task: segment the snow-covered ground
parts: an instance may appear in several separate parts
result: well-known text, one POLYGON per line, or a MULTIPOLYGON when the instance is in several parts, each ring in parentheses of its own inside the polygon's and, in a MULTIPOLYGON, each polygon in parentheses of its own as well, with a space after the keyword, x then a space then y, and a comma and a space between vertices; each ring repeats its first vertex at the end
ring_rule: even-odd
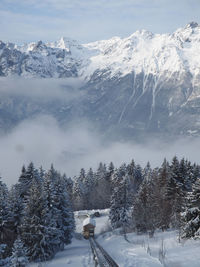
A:
POLYGON ((113 256, 113 257, 120 266, 127 267, 155 267, 159 266, 176 267, 200 267, 200 255, 199 251, 200 247, 200 242, 194 241, 190 241, 178 243, 176 231, 168 231, 163 233, 158 231, 153 238, 150 238, 146 235, 127 234, 128 242, 121 236, 108 233, 98 238, 99 243, 107 250, 109 254, 113 256))
MULTIPOLYGON (((95 231, 98 241, 113 258, 117 262, 120 267, 155 267, 159 266, 172 267, 200 267, 200 241, 189 240, 184 242, 179 243, 177 238, 178 234, 176 231, 156 232, 153 238, 151 238, 147 235, 138 235, 134 233, 127 234, 127 240, 125 240, 124 236, 120 234, 120 231, 111 232, 108 221, 108 216, 109 210, 99 210, 101 216, 96 219, 96 229, 95 231)), ((77 227, 75 236, 71 244, 65 247, 65 250, 57 254, 52 261, 41 264, 40 266, 45 266, 60 267, 64 266, 79 267, 83 266, 92 267, 94 266, 93 260, 89 244, 87 240, 81 238, 82 227, 82 223, 88 214, 92 214, 96 211, 80 211, 75 213, 76 223, 77 227)), ((38 264, 32 264, 29 266, 38 266, 38 264)))
POLYGON ((53 267, 62 267, 66 266, 79 267, 85 267, 94 266, 93 264, 93 260, 90 247, 88 241, 84 240, 79 240, 74 238, 72 243, 70 245, 66 246, 65 250, 56 254, 55 258, 51 261, 45 263, 35 264, 30 264, 31 267, 35 267, 38 266, 42 267, 46 266, 53 267))

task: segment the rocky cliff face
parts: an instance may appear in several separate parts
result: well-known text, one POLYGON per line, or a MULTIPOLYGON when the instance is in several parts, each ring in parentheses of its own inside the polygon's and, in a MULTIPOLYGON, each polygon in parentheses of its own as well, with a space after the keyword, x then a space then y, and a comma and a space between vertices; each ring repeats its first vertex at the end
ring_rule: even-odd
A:
MULTIPOLYGON (((0 42, 0 76, 6 77, 14 75, 29 78, 67 78, 71 77, 80 78, 85 82, 80 90, 84 91, 84 95, 68 103, 56 101, 53 105, 47 104, 41 108, 37 106, 37 102, 27 101, 32 103, 32 109, 26 109, 25 112, 20 113, 18 102, 13 98, 6 102, 2 98, 1 109, 1 118, 6 113, 9 119, 10 106, 17 110, 17 114, 22 114, 19 119, 23 119, 23 114, 39 113, 41 109, 54 115, 60 121, 65 122, 73 117, 83 117, 91 120, 102 129, 107 132, 130 138, 137 136, 153 134, 164 135, 200 135, 200 129, 200 26, 193 22, 171 34, 154 34, 144 30, 136 32, 127 38, 122 39, 118 37, 92 43, 80 45, 76 41, 64 38, 57 42, 45 44, 41 41, 21 46, 13 44, 0 42), (7 104, 12 102, 12 106, 7 104)), ((13 115, 12 121, 16 119, 13 115)))

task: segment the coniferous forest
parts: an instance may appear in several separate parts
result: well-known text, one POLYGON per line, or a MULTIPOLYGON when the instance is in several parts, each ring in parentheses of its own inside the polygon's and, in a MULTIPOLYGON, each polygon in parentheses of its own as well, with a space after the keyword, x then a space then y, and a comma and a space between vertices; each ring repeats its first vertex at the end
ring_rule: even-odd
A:
POLYGON ((138 233, 147 233, 152 237, 156 229, 166 230, 171 228, 179 230, 180 238, 200 238, 200 166, 183 158, 179 160, 176 156, 169 162, 165 159, 160 167, 152 168, 149 163, 143 168, 133 160, 128 164, 123 164, 116 169, 112 162, 107 166, 101 162, 94 172, 91 167, 87 172, 82 168, 79 175, 72 179, 54 169, 53 164, 48 171, 35 168, 32 161, 27 167, 23 166, 17 184, 8 189, 6 185, 0 179, 0 266, 26 266, 28 262, 38 262, 52 259, 57 252, 63 250, 65 245, 70 244, 75 228, 75 223, 73 211, 79 210, 100 209, 110 208, 109 218, 112 229, 121 228, 124 233, 134 231, 138 233))

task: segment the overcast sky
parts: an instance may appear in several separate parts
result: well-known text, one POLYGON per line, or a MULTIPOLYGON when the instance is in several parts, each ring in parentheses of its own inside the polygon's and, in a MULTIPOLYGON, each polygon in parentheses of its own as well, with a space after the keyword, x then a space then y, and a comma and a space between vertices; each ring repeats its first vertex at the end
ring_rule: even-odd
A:
POLYGON ((70 37, 78 40, 82 43, 92 41, 109 38, 113 36, 125 37, 131 34, 138 29, 146 29, 156 33, 174 32, 177 28, 185 26, 188 22, 193 21, 200 22, 200 0, 0 0, 0 40, 21 43, 39 40, 50 41, 56 40, 63 36, 70 37))

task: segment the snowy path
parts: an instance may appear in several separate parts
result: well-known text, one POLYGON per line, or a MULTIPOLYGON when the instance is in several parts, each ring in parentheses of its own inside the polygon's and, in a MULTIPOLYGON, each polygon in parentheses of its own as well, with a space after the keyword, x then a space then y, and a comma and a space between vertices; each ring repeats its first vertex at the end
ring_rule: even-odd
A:
MULTIPOLYGON (((41 267, 62 267, 66 266, 75 267, 94 267, 94 265, 90 246, 88 241, 86 240, 78 240, 74 238, 71 244, 65 247, 64 251, 62 251, 56 254, 55 258, 51 261, 44 263, 41 264, 41 267)), ((38 266, 38 264, 32 264, 29 266, 34 267, 38 266)))
POLYGON ((71 266, 81 266, 85 267, 89 266, 93 266, 93 262, 92 258, 91 251, 89 244, 89 242, 85 240, 75 240, 74 238, 71 245, 67 246, 66 247, 65 251, 62 252, 58 254, 57 255, 55 258, 53 263, 48 265, 49 266, 66 266, 66 264, 70 265, 71 266))
POLYGON ((86 240, 78 240, 74 239, 70 245, 66 247, 64 251, 59 253, 55 256, 55 258, 52 263, 50 263, 46 266, 53 266, 57 267, 58 266, 60 267, 68 265, 71 266, 75 267, 82 266, 84 267, 93 266, 93 261, 89 244, 90 243, 86 240))

